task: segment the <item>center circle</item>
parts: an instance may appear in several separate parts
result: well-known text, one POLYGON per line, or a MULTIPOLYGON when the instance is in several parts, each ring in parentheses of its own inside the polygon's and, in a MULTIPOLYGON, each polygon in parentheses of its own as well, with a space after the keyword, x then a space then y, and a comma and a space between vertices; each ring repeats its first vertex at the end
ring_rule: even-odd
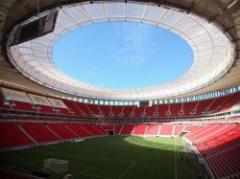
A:
POLYGON ((60 70, 78 80, 95 86, 113 89, 134 89, 151 87, 156 86, 178 79, 189 70, 193 62, 193 51, 186 41, 176 34, 166 29, 156 26, 142 23, 132 22, 103 22, 90 25, 83 26, 71 31, 56 41, 53 51, 53 58, 60 70))

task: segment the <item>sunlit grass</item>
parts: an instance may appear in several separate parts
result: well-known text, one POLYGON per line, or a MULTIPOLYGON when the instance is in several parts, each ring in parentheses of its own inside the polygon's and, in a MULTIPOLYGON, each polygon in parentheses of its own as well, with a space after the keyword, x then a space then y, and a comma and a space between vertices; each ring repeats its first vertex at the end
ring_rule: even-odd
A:
MULTIPOLYGON (((185 150, 185 142, 180 138, 143 137, 131 136, 127 137, 113 136, 111 137, 96 138, 77 143, 68 143, 48 146, 29 149, 5 153, 0 153, 0 166, 13 170, 29 173, 32 171, 41 171, 43 166, 43 160, 47 158, 55 158, 69 161, 69 173, 72 173, 76 179, 108 178, 117 179, 115 178, 132 179, 157 179, 161 178, 166 179, 191 179, 196 178, 195 172, 193 171, 191 167, 181 160, 179 156, 187 156, 188 154, 185 150)), ((55 175, 51 178, 61 178, 61 176, 55 175)))

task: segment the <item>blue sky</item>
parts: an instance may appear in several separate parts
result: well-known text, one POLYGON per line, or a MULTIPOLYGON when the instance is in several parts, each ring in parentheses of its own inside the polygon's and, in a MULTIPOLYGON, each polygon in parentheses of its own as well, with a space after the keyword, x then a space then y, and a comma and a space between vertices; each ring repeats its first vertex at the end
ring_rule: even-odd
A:
POLYGON ((54 60, 61 70, 74 78, 97 86, 115 89, 132 89, 155 86, 177 79, 187 71, 191 66, 193 62, 193 53, 190 47, 185 41, 175 34, 166 30, 155 26, 131 22, 105 22, 86 26, 76 29, 68 33, 58 40, 54 46, 53 55, 54 60))

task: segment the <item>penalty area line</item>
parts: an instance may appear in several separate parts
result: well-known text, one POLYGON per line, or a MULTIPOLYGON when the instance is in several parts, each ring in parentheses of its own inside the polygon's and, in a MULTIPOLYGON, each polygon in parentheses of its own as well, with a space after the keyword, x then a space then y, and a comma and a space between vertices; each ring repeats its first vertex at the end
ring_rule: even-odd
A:
POLYGON ((128 166, 129 167, 125 169, 127 170, 124 170, 118 178, 119 179, 120 179, 126 175, 128 171, 134 167, 136 163, 136 161, 135 161, 131 162, 132 163, 128 166))
POLYGON ((94 177, 97 178, 101 178, 103 179, 110 178, 108 177, 97 175, 90 173, 88 173, 94 169, 94 167, 90 166, 86 166, 89 168, 84 171, 79 173, 81 174, 81 175, 94 177))

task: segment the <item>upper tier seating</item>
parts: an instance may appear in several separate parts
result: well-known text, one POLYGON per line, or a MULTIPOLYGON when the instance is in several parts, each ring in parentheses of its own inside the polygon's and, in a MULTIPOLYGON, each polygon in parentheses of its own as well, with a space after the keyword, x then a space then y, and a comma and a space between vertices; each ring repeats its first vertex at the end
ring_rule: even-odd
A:
POLYGON ((157 110, 157 105, 152 105, 154 106, 150 106, 146 108, 145 113, 146 111, 146 116, 150 118, 151 117, 155 117, 154 114, 157 110))
POLYGON ((68 108, 72 110, 71 111, 72 115, 80 116, 84 116, 84 114, 76 103, 68 100, 65 100, 63 101, 68 108))
MULTIPOLYGON (((232 106, 239 102, 240 97, 240 93, 227 96, 211 99, 201 101, 180 103, 174 104, 163 104, 150 106, 146 107, 130 106, 105 106, 90 104, 80 103, 64 99, 59 99, 67 108, 63 108, 40 104, 33 104, 24 102, 16 101, 11 101, 4 99, 3 94, 0 94, 0 110, 4 110, 19 111, 45 114, 55 116, 71 116, 85 118, 97 118, 102 117, 120 119, 118 118, 129 119, 137 119, 146 118, 147 121, 149 117, 150 118, 168 119, 171 120, 172 118, 191 117, 211 114, 224 112, 228 112, 232 106)), ((41 96, 42 98, 51 99, 52 97, 40 95, 42 94, 38 94, 37 96, 41 96)), ((31 94, 31 92, 26 92, 22 90, 16 89, 14 91, 22 91, 26 94, 31 94)))
POLYGON ((106 117, 111 116, 112 110, 112 108, 107 106, 99 106, 99 109, 103 116, 104 115, 106 117))

